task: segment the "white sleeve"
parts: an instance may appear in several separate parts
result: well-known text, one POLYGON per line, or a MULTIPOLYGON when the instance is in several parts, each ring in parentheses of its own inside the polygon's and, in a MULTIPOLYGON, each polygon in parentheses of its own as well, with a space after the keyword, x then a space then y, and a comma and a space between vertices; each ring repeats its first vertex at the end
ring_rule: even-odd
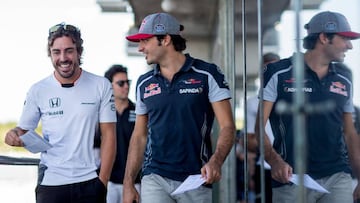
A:
POLYGON ((255 97, 249 97, 251 98, 247 99, 247 104, 246 108, 247 112, 247 119, 246 124, 248 134, 249 133, 255 133, 255 129, 256 119, 258 107, 258 100, 257 96, 253 96, 255 97))

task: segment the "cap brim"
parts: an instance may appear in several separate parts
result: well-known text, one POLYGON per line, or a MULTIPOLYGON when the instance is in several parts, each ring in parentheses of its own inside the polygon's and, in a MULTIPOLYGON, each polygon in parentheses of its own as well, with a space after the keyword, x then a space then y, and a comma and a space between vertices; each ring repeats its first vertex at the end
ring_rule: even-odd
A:
POLYGON ((130 35, 125 38, 128 40, 134 42, 139 42, 141 40, 150 38, 154 36, 153 34, 145 34, 137 33, 139 34, 130 35))
POLYGON ((360 33, 352 32, 340 32, 336 34, 340 35, 344 37, 347 37, 352 39, 356 39, 360 38, 360 33))

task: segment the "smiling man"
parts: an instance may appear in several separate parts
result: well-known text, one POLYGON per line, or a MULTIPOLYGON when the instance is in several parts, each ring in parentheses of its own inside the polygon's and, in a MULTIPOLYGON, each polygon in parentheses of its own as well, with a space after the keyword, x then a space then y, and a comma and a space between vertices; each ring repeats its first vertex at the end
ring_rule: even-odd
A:
POLYGON ((138 79, 136 87, 136 119, 134 131, 131 139, 124 180, 124 203, 139 202, 140 198, 134 186, 136 177, 143 163, 141 186, 141 203, 153 203, 157 202, 166 203, 205 203, 212 202, 212 195, 211 184, 221 180, 221 167, 234 143, 235 133, 235 126, 230 102, 231 96, 229 87, 221 70, 218 66, 192 57, 188 54, 181 53, 186 49, 186 40, 181 36, 181 32, 184 28, 174 17, 166 13, 156 13, 148 16, 144 19, 138 33, 127 37, 129 41, 139 42, 138 51, 144 53, 147 64, 154 64, 154 69, 144 74, 138 79), (206 184, 194 190, 182 194, 170 195, 188 176, 194 174, 201 174, 206 184), (214 153, 212 152, 211 135, 213 123, 215 116, 219 124, 219 133, 214 153))
POLYGON ((335 106, 331 110, 313 113, 306 112, 306 127, 304 135, 307 142, 306 156, 307 164, 306 173, 309 175, 330 192, 326 194, 308 189, 305 201, 309 203, 324 203, 351 202, 355 199, 360 199, 360 189, 358 184, 353 193, 351 173, 351 166, 356 176, 360 175, 360 142, 354 127, 352 119, 352 112, 354 111, 352 94, 353 90, 352 80, 348 71, 343 68, 339 68, 339 63, 344 62, 345 52, 353 48, 351 40, 360 38, 360 33, 352 32, 346 17, 339 13, 327 11, 316 14, 305 26, 308 34, 304 39, 303 47, 308 50, 304 53, 304 75, 303 88, 299 90, 295 87, 294 62, 292 57, 269 64, 264 70, 263 96, 264 124, 269 118, 274 136, 274 142, 273 147, 265 135, 265 159, 271 166, 271 173, 273 181, 273 202, 279 203, 294 202, 299 198, 296 185, 290 183, 290 177, 297 172, 294 168, 295 164, 294 149, 294 129, 295 123, 291 114, 280 114, 273 110, 280 100, 290 104, 294 102, 293 97, 297 91, 302 91, 305 98, 305 105, 321 105, 326 102, 332 102, 335 106), (348 149, 349 157, 345 156, 348 149))
POLYGON ((35 129, 41 119, 43 136, 53 147, 42 152, 39 170, 38 184, 36 190, 36 203, 54 203, 77 202, 98 203, 105 202, 106 194, 106 186, 109 179, 115 155, 116 141, 115 132, 116 114, 112 107, 114 104, 111 98, 113 92, 111 84, 106 78, 95 75, 84 70, 80 67, 83 50, 83 41, 78 27, 62 23, 49 28, 48 45, 48 53, 55 70, 51 75, 34 84, 28 92, 21 117, 17 127, 6 133, 5 142, 12 146, 25 146, 19 137, 28 131, 35 129), (98 176, 96 172, 96 166, 93 148, 94 136, 98 125, 102 134, 101 155, 102 165, 98 176))

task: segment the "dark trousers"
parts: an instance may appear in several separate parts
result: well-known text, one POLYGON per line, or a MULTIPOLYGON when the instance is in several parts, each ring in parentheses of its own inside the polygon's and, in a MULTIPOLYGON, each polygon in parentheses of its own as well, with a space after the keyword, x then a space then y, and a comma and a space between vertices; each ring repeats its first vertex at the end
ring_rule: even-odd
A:
POLYGON ((38 185, 36 188, 36 203, 106 203, 106 193, 107 191, 105 185, 101 182, 99 178, 96 178, 91 180, 83 182, 65 185, 54 186, 50 186, 38 185))
MULTIPOLYGON (((272 189, 271 180, 272 182, 271 175, 271 171, 269 170, 264 170, 265 174, 264 173, 265 185, 265 202, 267 203, 271 203, 272 201, 272 189)), ((256 203, 260 203, 261 201, 261 172, 260 165, 256 165, 255 169, 255 173, 254 177, 255 185, 256 199, 256 203)))

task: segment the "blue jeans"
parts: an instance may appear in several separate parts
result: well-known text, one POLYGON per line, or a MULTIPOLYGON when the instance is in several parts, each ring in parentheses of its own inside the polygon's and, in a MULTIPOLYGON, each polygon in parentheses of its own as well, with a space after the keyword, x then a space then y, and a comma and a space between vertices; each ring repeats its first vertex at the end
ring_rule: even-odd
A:
POLYGON ((164 203, 212 203, 212 189, 202 186, 194 190, 188 191, 184 193, 176 195, 170 195, 182 182, 173 180, 166 178, 160 176, 156 174, 151 174, 143 177, 141 181, 141 203, 155 203, 159 202, 164 203))
MULTIPOLYGON (((305 201, 308 203, 353 203, 353 199, 352 192, 353 194, 352 180, 351 175, 344 172, 340 172, 330 176, 318 179, 316 179, 317 184, 318 183, 331 193, 323 193, 310 189, 306 189, 306 196, 305 201)), ((292 184, 293 185, 286 185, 272 189, 273 195, 273 202, 280 203, 291 203, 295 202, 298 198, 298 191, 296 185, 292 184)))

